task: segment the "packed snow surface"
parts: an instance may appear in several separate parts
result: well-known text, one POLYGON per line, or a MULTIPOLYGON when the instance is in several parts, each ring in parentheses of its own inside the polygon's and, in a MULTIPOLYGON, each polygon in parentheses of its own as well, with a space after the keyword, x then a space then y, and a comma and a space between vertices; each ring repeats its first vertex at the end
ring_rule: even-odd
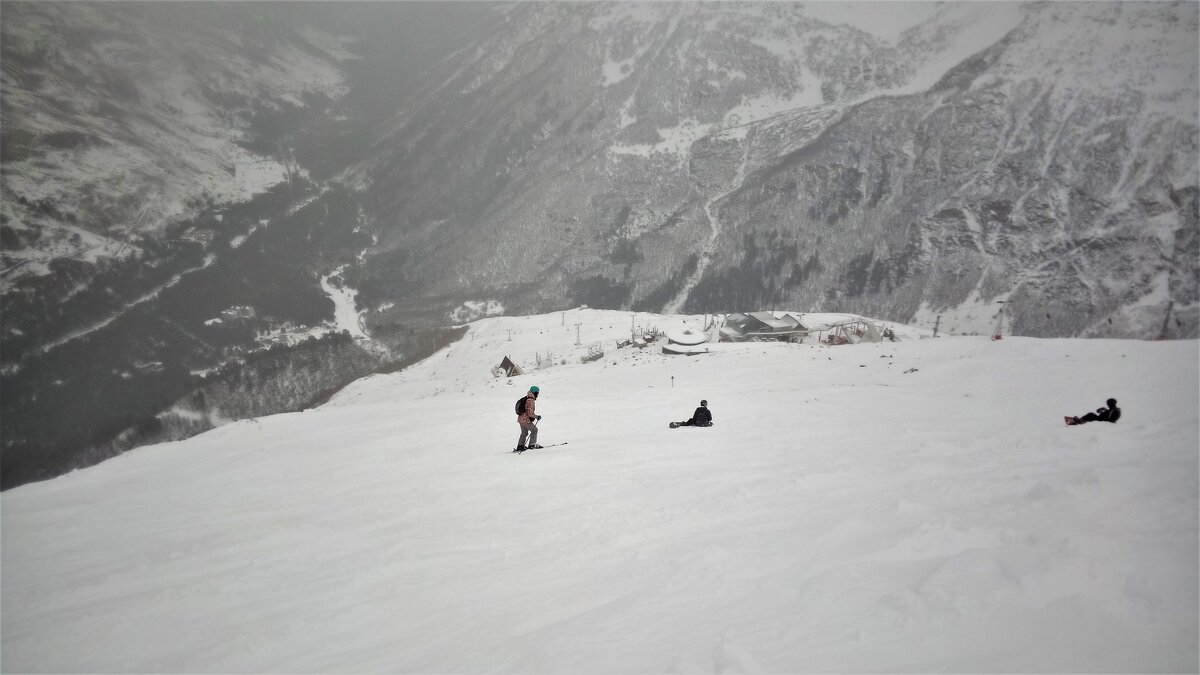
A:
POLYGON ((703 318, 584 310, 532 317, 496 317, 473 322, 465 338, 402 373, 363 379, 322 408, 231 424, 185 441, 141 448, 92 468, 3 492, 3 670, 7 672, 688 672, 1037 671, 1197 672, 1198 666, 1198 343, 924 336, 921 331, 894 326, 901 341, 837 346, 773 343, 718 344, 701 357, 667 356, 657 346, 615 348, 635 332, 702 327, 703 318), (533 384, 540 385, 541 443, 570 443, 515 455, 514 401, 533 384), (1066 427, 1062 417, 1095 409, 1109 396, 1120 399, 1122 422, 1066 427), (686 419, 703 397, 716 417, 713 429, 668 429, 668 421, 686 419), (506 355, 528 369, 538 360, 554 365, 509 379, 489 372, 506 355), (586 364, 579 357, 599 345, 606 355, 586 364))

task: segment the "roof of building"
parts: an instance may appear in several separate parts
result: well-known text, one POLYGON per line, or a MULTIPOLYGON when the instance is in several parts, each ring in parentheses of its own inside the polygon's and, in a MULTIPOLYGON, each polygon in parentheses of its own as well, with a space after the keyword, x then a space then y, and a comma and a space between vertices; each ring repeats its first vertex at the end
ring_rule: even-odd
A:
POLYGON ((685 328, 667 332, 667 337, 670 342, 682 345, 696 345, 704 343, 708 341, 708 336, 705 332, 696 330, 689 328, 685 328))
POLYGON ((769 312, 749 312, 749 316, 761 322, 769 327, 773 330, 788 330, 795 329, 800 323, 788 315, 786 319, 782 319, 778 318, 769 312))

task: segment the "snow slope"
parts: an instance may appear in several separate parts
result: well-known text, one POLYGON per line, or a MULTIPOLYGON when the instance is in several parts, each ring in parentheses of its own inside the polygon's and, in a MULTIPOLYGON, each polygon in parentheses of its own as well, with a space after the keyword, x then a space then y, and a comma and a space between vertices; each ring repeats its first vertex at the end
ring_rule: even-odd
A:
POLYGON ((632 328, 700 326, 702 319, 583 310, 535 317, 500 317, 477 321, 463 340, 402 373, 359 381, 323 408, 236 423, 181 442, 143 447, 98 466, 2 493, 4 672, 465 672, 1196 671, 1198 667, 1198 343, 967 337, 924 339, 907 329, 898 343, 846 345, 735 344, 692 358, 613 346, 632 328), (542 441, 570 444, 516 455, 512 402, 533 383, 541 386, 542 441), (1111 395, 1121 400, 1122 423, 1064 427, 1061 415, 1086 413, 1111 395), (526 367, 539 355, 553 367, 507 380, 487 372, 507 354, 526 367), (667 421, 688 416, 707 397, 717 424, 712 429, 667 429, 667 421), (599 340, 608 354, 589 364, 577 358, 599 340))

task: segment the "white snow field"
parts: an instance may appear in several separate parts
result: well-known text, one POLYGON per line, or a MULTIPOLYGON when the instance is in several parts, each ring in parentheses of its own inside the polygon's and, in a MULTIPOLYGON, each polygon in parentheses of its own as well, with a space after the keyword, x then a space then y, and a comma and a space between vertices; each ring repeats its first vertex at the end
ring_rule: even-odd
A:
POLYGON ((903 341, 853 345, 719 344, 710 354, 688 357, 614 346, 636 324, 671 330, 702 319, 573 309, 556 315, 480 319, 464 339, 402 373, 361 380, 322 408, 231 424, 185 441, 141 448, 89 469, 2 493, 2 667, 5 672, 755 673, 760 672, 1198 672, 1198 516, 1200 351, 1197 342, 955 337, 920 339, 917 330, 896 327, 903 341), (568 443, 516 455, 515 399, 532 384, 540 385, 541 443, 568 443), (1112 395, 1124 409, 1121 422, 1065 427, 1062 416, 1091 411, 1112 395), (557 365, 509 379, 488 372, 506 354, 523 367, 548 351, 557 365), (716 427, 668 429, 668 421, 687 419, 702 397, 709 401, 716 427), (578 357, 600 339, 609 353, 588 364, 578 357))

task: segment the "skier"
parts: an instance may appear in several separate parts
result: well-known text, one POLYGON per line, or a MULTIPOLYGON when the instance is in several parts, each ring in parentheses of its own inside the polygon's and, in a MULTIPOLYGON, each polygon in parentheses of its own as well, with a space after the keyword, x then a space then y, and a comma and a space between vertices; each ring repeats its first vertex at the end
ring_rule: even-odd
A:
POLYGON ((518 421, 521 431, 517 447, 514 452, 522 452, 528 449, 536 449, 544 447, 537 443, 538 430, 535 422, 540 420, 541 416, 536 414, 536 400, 540 391, 539 386, 531 386, 526 396, 517 403, 518 421), (528 436, 529 446, 525 445, 528 436))
POLYGON ((700 403, 700 407, 696 408, 691 418, 683 422, 670 422, 670 428, 676 428, 682 426, 688 426, 707 427, 712 426, 712 415, 707 406, 707 401, 703 399, 700 403))
POLYGON ((1106 400, 1106 407, 1099 408, 1093 413, 1088 413, 1081 417, 1065 417, 1066 425, 1076 425, 1094 421, 1105 421, 1113 423, 1117 422, 1121 415, 1121 410, 1117 406, 1117 401, 1113 397, 1106 400))

